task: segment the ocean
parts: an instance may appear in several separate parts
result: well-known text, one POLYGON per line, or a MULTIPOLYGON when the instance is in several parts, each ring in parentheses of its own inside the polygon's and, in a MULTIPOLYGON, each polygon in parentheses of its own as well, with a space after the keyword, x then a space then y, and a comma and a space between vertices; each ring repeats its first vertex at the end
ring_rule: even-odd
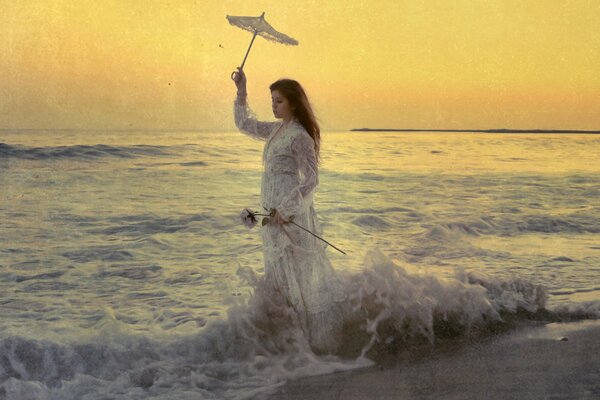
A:
POLYGON ((472 336, 492 319, 498 325, 508 317, 521 321, 596 319, 600 316, 600 135, 359 132, 323 132, 319 185, 314 202, 327 239, 348 254, 328 249, 331 261, 344 280, 357 308, 367 310, 364 323, 354 326, 366 339, 347 356, 319 356, 311 353, 293 326, 285 327, 256 295, 262 271, 260 228, 247 229, 238 218, 243 208, 259 209, 262 143, 235 132, 149 131, 0 131, 0 398, 31 399, 256 399, 270 396, 288 380, 373 365, 381 355, 389 356, 406 342, 421 337, 434 344, 439 336, 472 336))

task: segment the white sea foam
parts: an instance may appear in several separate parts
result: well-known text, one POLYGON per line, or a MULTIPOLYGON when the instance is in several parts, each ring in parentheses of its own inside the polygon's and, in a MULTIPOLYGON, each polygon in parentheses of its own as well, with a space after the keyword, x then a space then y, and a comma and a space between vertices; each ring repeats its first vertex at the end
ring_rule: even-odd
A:
MULTIPOLYGON (((211 321, 199 333, 173 338, 151 339, 142 334, 136 334, 109 312, 95 324, 97 334, 62 344, 12 337, 0 341, 0 391, 10 398, 46 400, 104 399, 108 397, 122 399, 150 398, 154 399, 193 398, 256 399, 268 396, 289 379, 329 373, 372 365, 373 359, 392 354, 415 341, 424 341, 433 345, 437 340, 476 335, 508 327, 507 317, 525 319, 544 311, 546 295, 542 287, 522 279, 503 281, 479 274, 457 271, 455 278, 443 278, 403 268, 378 250, 368 252, 362 272, 341 274, 349 298, 346 326, 338 355, 317 356, 312 352, 297 323, 294 312, 276 292, 248 268, 240 268, 238 276, 253 287, 252 294, 232 297, 227 318, 211 321)), ((600 316, 598 304, 584 309, 559 309, 562 315, 580 316, 584 313, 600 316)))

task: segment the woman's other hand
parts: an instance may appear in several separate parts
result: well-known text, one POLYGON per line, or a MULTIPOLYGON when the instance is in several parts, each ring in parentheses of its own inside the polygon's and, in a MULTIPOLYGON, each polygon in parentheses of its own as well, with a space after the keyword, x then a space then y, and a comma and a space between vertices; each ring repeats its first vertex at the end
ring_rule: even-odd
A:
POLYGON ((236 70, 233 74, 233 79, 237 88, 237 92, 238 96, 244 96, 248 93, 247 92, 246 88, 247 80, 246 76, 243 70, 239 67, 237 67, 237 72, 236 70))
POLYGON ((286 221, 276 210, 272 218, 270 219, 276 224, 281 225, 286 223, 289 221, 286 221))

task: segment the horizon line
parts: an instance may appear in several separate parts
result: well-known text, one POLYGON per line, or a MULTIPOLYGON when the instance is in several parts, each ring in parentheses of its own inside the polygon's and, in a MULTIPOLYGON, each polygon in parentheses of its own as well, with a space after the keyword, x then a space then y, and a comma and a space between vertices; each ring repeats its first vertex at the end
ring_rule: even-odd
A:
MULTIPOLYGON (((585 133, 600 134, 600 130, 561 129, 521 129, 517 128, 513 129, 509 128, 473 129, 433 129, 411 128, 374 128, 362 127, 364 128, 338 129, 331 128, 326 130, 337 132, 433 132, 470 132, 493 133, 585 133)), ((228 129, 192 128, 0 128, 0 132, 19 131, 71 131, 94 132, 110 131, 111 132, 133 132, 137 131, 154 132, 228 132, 232 130, 228 129)))
POLYGON ((349 131, 356 132, 470 132, 493 133, 588 133, 599 134, 600 130, 588 130, 566 129, 515 129, 503 128, 481 129, 425 129, 403 128, 354 128, 349 131))

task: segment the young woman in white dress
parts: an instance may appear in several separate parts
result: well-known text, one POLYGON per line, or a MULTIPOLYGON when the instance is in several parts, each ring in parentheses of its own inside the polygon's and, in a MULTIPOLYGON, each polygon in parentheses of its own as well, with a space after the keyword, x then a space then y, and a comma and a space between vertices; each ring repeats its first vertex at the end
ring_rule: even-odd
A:
POLYGON ((237 95, 234 105, 235 123, 239 130, 253 138, 265 141, 263 156, 263 170, 261 188, 261 207, 267 210, 277 210, 268 224, 261 227, 262 233, 265 277, 284 297, 297 314, 302 328, 313 350, 322 353, 332 353, 337 350, 344 318, 343 314, 344 291, 326 254, 326 244, 299 228, 287 222, 291 220, 321 237, 322 231, 313 203, 313 196, 318 184, 318 168, 320 144, 320 130, 304 90, 298 82, 288 79, 278 80, 270 86, 274 116, 281 121, 269 122, 257 121, 247 103, 246 78, 244 71, 238 68, 234 78, 237 89, 237 95))

